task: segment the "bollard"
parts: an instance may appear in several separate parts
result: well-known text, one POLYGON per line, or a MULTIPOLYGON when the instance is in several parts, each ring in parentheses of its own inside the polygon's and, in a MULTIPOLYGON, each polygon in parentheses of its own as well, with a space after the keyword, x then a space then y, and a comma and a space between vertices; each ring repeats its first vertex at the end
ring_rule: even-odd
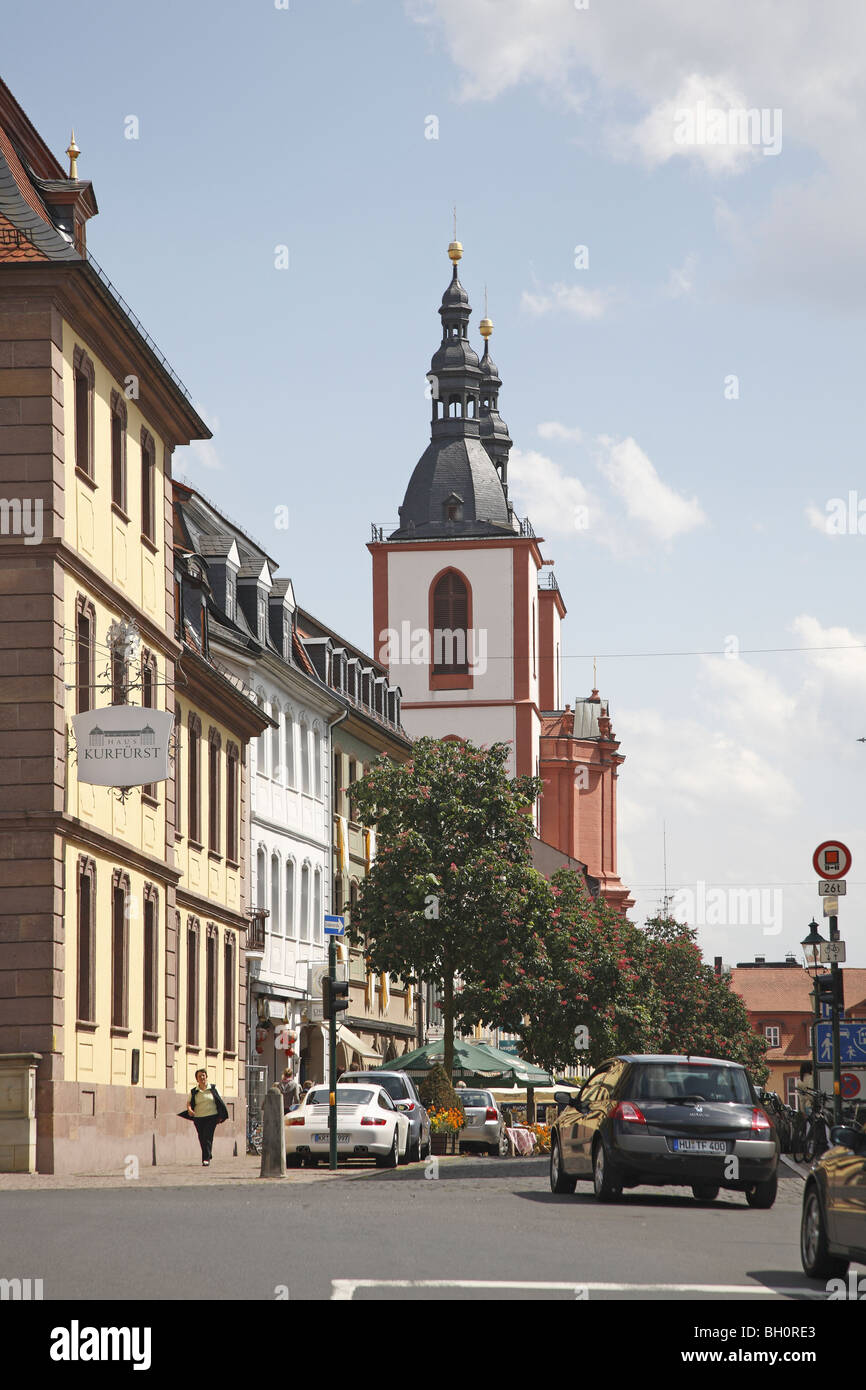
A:
POLYGON ((266 1093, 262 1109, 262 1144, 260 1178, 272 1178, 286 1176, 285 1139, 284 1124, 283 1095, 276 1085, 266 1093))

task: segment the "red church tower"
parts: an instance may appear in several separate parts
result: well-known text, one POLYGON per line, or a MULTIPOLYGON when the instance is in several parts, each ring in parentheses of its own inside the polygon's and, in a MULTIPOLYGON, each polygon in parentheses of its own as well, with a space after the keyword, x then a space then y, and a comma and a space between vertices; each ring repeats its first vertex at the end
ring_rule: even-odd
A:
POLYGON ((457 276, 462 247, 456 240, 448 247, 454 274, 441 302, 442 341, 431 362, 432 413, 431 440, 410 478, 396 530, 386 537, 383 528, 375 528, 372 550, 374 649, 393 683, 401 685, 404 727, 415 736, 466 738, 476 743, 508 742, 512 745, 511 773, 542 776, 545 788, 536 808, 537 837, 559 854, 582 863, 606 899, 623 911, 633 904, 616 871, 616 779, 621 761, 607 705, 596 692, 563 709, 561 698, 561 622, 566 612, 560 591, 529 522, 516 519, 508 494, 507 465, 512 442, 497 407, 501 379, 489 353, 490 319, 480 321, 486 348, 480 362, 468 339, 469 299, 457 276))

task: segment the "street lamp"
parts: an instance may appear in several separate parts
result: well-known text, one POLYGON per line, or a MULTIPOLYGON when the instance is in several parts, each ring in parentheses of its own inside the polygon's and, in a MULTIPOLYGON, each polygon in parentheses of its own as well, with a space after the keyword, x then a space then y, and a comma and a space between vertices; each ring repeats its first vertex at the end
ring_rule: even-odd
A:
POLYGON ((802 940, 801 945, 806 963, 806 968, 816 974, 820 963, 820 946, 826 944, 826 940, 819 931, 817 923, 813 919, 809 925, 809 934, 802 940))

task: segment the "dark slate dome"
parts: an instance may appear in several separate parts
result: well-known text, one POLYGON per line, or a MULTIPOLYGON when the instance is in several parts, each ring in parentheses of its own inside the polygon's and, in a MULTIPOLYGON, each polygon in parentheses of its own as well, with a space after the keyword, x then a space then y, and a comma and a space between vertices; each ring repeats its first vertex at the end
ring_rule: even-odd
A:
POLYGON ((474 535, 512 533, 513 525, 498 473, 480 439, 471 437, 456 437, 449 439, 434 439, 420 459, 411 477, 400 512, 400 527, 391 538, 406 538, 408 533, 418 537, 470 534, 474 535))

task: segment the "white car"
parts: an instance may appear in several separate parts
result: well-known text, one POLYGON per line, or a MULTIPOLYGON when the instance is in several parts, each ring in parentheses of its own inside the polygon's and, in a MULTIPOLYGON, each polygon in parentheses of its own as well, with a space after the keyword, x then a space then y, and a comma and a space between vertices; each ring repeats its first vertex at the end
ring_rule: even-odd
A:
MULTIPOLYGON (((394 1167, 410 1160, 410 1121, 398 1110, 385 1087, 374 1085, 337 1085, 337 1128, 338 1158, 373 1158, 379 1167, 394 1167)), ((311 1087, 298 1107, 285 1115, 286 1158, 288 1167, 298 1167, 304 1162, 314 1165, 329 1160, 329 1088, 325 1085, 311 1087)))

